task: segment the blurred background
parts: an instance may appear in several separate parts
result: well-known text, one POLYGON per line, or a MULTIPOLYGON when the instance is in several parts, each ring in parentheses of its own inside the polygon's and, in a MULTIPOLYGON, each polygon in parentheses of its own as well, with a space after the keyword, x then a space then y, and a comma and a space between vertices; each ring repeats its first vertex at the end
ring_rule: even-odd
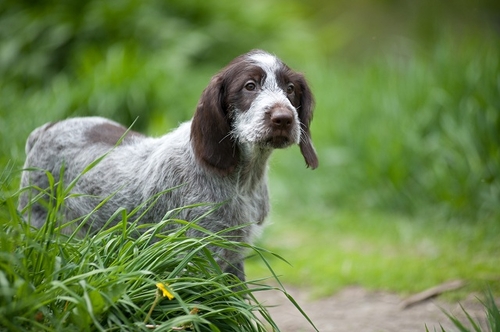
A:
MULTIPOLYGON (((191 118, 200 94, 214 74, 235 57, 257 47, 273 53, 307 77, 317 100, 312 130, 321 165, 315 172, 306 169, 298 148, 277 151, 272 158, 270 174, 272 203, 271 222, 259 244, 285 258, 290 265, 270 255, 269 262, 286 283, 306 288, 318 296, 326 296, 347 285, 409 293, 452 279, 468 280, 468 290, 478 290, 486 284, 500 291, 500 2, 493 0, 456 0, 444 2, 427 0, 309 0, 202 1, 198 0, 123 0, 39 1, 3 0, 0 5, 0 170, 3 196, 16 191, 24 156, 24 143, 30 131, 43 123, 73 116, 101 115, 129 125, 137 118, 134 129, 159 136, 191 118)), ((248 277, 259 278, 270 274, 260 262, 249 260, 248 277)))

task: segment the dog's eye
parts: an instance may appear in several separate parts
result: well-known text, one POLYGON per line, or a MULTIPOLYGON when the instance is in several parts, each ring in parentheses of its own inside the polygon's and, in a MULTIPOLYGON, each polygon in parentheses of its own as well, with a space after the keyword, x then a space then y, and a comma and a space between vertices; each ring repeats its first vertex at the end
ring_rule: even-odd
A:
POLYGON ((256 88, 256 84, 252 82, 247 82, 245 85, 245 89, 249 91, 254 91, 256 88))
POLYGON ((294 86, 291 82, 287 87, 287 94, 292 94, 294 91, 294 86))

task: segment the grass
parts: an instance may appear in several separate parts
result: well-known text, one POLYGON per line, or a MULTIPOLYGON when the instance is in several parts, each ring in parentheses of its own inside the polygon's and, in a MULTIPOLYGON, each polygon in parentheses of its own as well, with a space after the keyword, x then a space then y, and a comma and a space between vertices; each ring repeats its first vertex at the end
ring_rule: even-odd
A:
MULTIPOLYGON (((468 282, 467 287, 455 295, 459 297, 466 293, 482 290, 489 282, 497 294, 500 290, 498 286, 498 278, 500 271, 497 258, 500 247, 497 236, 500 230, 497 224, 475 225, 437 222, 384 213, 366 212, 339 211, 309 216, 293 211, 294 215, 293 219, 274 214, 275 220, 267 229, 260 245, 288 259, 292 265, 269 258, 274 269, 284 283, 295 285, 309 290, 313 296, 323 296, 331 294, 346 286, 358 285, 368 289, 391 291, 404 295, 418 292, 449 280, 462 279, 468 282)), ((256 276, 264 274, 262 263, 250 261, 247 271, 251 275, 256 276)))
MULTIPOLYGON (((312 125, 313 139, 319 151, 320 165, 315 175, 308 173, 280 189, 290 199, 286 192, 306 191, 308 201, 325 206, 372 209, 446 219, 460 219, 473 222, 488 219, 498 219, 500 190, 500 140, 499 95, 500 49, 492 36, 455 38, 444 33, 439 42, 430 49, 409 46, 395 41, 391 46, 400 49, 400 54, 390 53, 364 61, 358 67, 335 58, 329 67, 309 64, 304 69, 311 82, 318 103, 312 125)), ((276 163, 277 172, 272 176, 287 178, 293 176, 303 167, 295 153, 281 157, 276 163)))
MULTIPOLYGON (((485 309, 486 315, 486 326, 479 321, 473 319, 469 313, 462 308, 462 310, 466 318, 466 322, 464 322, 449 313, 445 312, 445 313, 459 332, 480 332, 485 331, 492 332, 496 332, 500 331, 500 312, 497 304, 493 294, 490 289, 486 294, 484 301, 481 301, 485 309)), ((441 332, 446 332, 444 328, 441 325, 441 332)), ((426 325, 426 332, 429 331, 426 325)))
MULTIPOLYGON (((22 218, 16 208, 18 192, 8 195, 9 173, 3 173, 0 222, 0 327, 13 331, 58 331, 65 330, 92 331, 125 330, 148 331, 152 327, 160 331, 184 330, 205 331, 280 331, 265 308, 255 299, 254 294, 260 291, 281 289, 300 310, 297 304, 286 292, 277 277, 278 287, 266 286, 261 278, 243 283, 233 276, 222 272, 212 256, 209 247, 215 246, 238 250, 249 250, 262 257, 268 252, 258 248, 232 242, 223 238, 223 234, 206 233, 204 238, 189 238, 185 235, 188 229, 195 227, 200 230, 195 223, 172 219, 167 219, 155 224, 142 224, 127 222, 132 212, 119 210, 114 217, 121 217, 121 222, 96 234, 77 237, 78 229, 65 236, 65 230, 69 229, 73 221, 61 225, 58 221, 58 210, 66 197, 64 190, 49 190, 49 215, 42 229, 34 229, 22 218), (173 223, 178 224, 178 231, 165 235, 163 229, 173 223)), ((269 276, 273 275, 270 265, 269 276)))

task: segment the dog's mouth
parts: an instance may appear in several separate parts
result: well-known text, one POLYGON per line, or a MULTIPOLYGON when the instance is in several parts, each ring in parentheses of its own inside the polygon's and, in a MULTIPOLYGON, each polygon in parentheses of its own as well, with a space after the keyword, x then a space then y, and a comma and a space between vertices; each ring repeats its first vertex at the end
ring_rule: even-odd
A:
POLYGON ((268 138, 265 142, 266 145, 271 147, 275 149, 279 149, 289 147, 293 143, 289 136, 279 135, 275 135, 273 136, 268 138))

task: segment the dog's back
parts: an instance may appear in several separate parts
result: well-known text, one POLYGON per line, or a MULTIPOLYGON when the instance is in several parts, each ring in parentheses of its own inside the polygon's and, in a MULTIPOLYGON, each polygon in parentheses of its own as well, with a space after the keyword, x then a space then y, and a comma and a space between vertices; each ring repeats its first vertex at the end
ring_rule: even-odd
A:
MULTIPOLYGON (((21 187, 38 188, 25 192, 20 196, 19 209, 22 210, 27 206, 29 201, 39 193, 39 189, 46 190, 50 187, 49 177, 54 177, 55 184, 61 179, 67 187, 76 177, 81 175, 85 168, 105 154, 111 152, 119 142, 124 146, 145 137, 135 132, 127 132, 126 128, 112 121, 98 117, 87 117, 85 118, 74 118, 62 121, 46 124, 35 129, 29 136, 26 143, 26 159, 21 180, 21 187), (61 170, 65 176, 61 178, 61 170)), ((40 203, 34 203, 29 212, 29 222, 37 227, 41 227, 46 220, 47 212, 40 203)), ((88 192, 89 187, 82 189, 86 180, 82 179, 82 183, 77 183, 76 188, 81 188, 81 192, 92 196, 97 193, 95 187, 92 192, 88 192)), ((91 211, 90 206, 89 209, 79 209, 73 213, 75 217, 79 217, 91 211)), ((102 182, 106 182, 106 178, 101 178, 102 182)), ((47 199, 49 195, 45 195, 42 199, 47 199)), ((72 199, 66 202, 72 205, 72 199)), ((111 168, 108 173, 114 173, 111 168)), ((100 182, 97 178, 96 185, 100 182)), ((95 168, 99 169, 98 163, 95 168)))

